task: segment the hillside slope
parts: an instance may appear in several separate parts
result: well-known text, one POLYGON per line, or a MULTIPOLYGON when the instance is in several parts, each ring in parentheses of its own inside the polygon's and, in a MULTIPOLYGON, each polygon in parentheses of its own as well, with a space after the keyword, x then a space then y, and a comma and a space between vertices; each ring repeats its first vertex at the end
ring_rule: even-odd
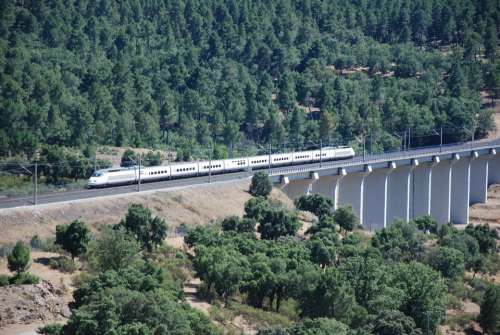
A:
MULTIPOLYGON (((93 229, 97 229, 101 225, 118 223, 125 213, 129 205, 133 203, 140 203, 151 209, 153 213, 165 219, 169 227, 175 227, 183 223, 188 225, 203 224, 230 215, 242 215, 244 204, 250 197, 248 191, 249 181, 238 181, 237 182, 221 183, 209 185, 201 185, 177 189, 99 198, 69 203, 47 205, 0 210, 0 245, 7 244, 19 239, 29 241, 33 235, 37 234, 42 237, 54 236, 56 224, 67 224, 73 220, 78 219, 90 224, 93 229)), ((285 202, 291 203, 279 190, 273 190, 273 197, 285 202)))

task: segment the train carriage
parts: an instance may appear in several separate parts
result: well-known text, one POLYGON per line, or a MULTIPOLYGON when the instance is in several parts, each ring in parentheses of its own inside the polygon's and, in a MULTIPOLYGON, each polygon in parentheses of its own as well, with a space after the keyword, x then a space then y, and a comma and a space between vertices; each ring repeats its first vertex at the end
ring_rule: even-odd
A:
POLYGON ((291 153, 286 153, 282 154, 275 154, 271 155, 271 162, 272 166, 280 166, 289 165, 293 163, 293 154, 291 153))
POLYGON ((198 170, 200 174, 206 174, 213 173, 211 174, 219 173, 224 171, 224 161, 222 160, 214 160, 210 161, 201 161, 197 164, 199 164, 199 170, 198 170))
POLYGON ((308 163, 313 161, 313 155, 314 151, 305 151, 301 152, 294 152, 293 155, 293 163, 296 164, 304 163, 308 163))
POLYGON ((156 180, 167 179, 171 177, 170 170, 170 166, 155 166, 153 167, 141 168, 141 178, 145 180, 156 180))
POLYGON ((191 163, 185 163, 173 164, 171 167, 171 177, 175 177, 188 176, 198 175, 198 162, 193 162, 191 163))
POLYGON ((248 158, 249 160, 249 166, 253 169, 257 168, 268 167, 269 165, 269 155, 263 155, 259 156, 253 156, 248 158))
POLYGON ((227 171, 233 171, 244 170, 248 168, 249 167, 249 163, 247 158, 237 158, 235 159, 225 159, 224 162, 224 169, 227 171))

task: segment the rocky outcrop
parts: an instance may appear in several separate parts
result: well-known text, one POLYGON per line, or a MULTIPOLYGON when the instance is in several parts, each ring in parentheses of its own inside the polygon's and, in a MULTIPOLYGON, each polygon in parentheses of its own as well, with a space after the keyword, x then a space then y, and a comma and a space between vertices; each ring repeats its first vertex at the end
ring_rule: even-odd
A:
POLYGON ((34 285, 11 285, 0 287, 0 334, 2 328, 11 324, 29 324, 37 322, 50 321, 57 321, 69 317, 70 311, 64 299, 64 294, 62 290, 49 282, 43 281, 42 283, 34 285))

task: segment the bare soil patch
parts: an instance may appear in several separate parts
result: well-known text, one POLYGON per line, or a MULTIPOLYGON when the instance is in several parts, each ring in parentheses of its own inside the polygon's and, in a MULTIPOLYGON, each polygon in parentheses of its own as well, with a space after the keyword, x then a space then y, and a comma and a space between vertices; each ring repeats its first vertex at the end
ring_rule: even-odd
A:
POLYGON ((61 289, 49 282, 43 281, 42 283, 34 285, 11 285, 0 288, 0 333, 4 333, 5 328, 9 328, 9 326, 19 324, 28 325, 37 324, 59 320, 63 320, 71 314, 64 298, 64 293, 61 289))
MULTIPOLYGON (((67 306, 72 299, 72 293, 74 288, 72 284, 72 277, 78 273, 64 273, 50 268, 45 261, 51 258, 61 256, 55 253, 36 251, 32 251, 31 254, 32 261, 29 272, 41 278, 43 282, 37 285, 12 285, 5 287, 0 287, 0 333, 7 335, 21 335, 36 334, 36 329, 48 323, 61 322, 65 321, 70 312, 67 306)), ((5 259, 0 259, 0 274, 12 275, 7 268, 7 263, 5 259)))

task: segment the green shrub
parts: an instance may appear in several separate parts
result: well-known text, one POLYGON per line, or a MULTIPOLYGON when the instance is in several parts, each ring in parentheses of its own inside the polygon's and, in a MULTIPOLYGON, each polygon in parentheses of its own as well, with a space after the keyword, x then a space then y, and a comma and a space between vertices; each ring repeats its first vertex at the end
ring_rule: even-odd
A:
POLYGON ((34 235, 30 241, 30 245, 32 249, 35 249, 47 252, 61 252, 62 248, 58 245, 55 244, 55 240, 54 238, 50 238, 44 239, 40 238, 39 235, 34 235))
POLYGON ((39 236, 38 235, 34 235, 31 239, 30 241, 30 245, 32 249, 40 249, 41 251, 41 247, 43 243, 43 242, 39 236))
POLYGON ((11 283, 9 284, 20 285, 39 284, 40 282, 40 278, 28 272, 22 272, 10 278, 9 282, 11 283))
POLYGON ((450 326, 451 330, 459 331, 465 329, 474 319, 474 315, 469 314, 466 314, 462 315, 452 315, 447 317, 446 320, 446 324, 450 326))
POLYGON ((462 303, 460 299, 457 297, 451 294, 448 294, 446 298, 447 302, 446 303, 446 307, 450 309, 459 309, 462 307, 462 303))
POLYGON ((253 196, 258 196, 267 197, 270 192, 271 192, 272 188, 272 184, 271 180, 268 175, 264 172, 257 172, 252 178, 252 179, 249 191, 253 196))
POLYGON ((8 275, 0 274, 0 287, 4 286, 9 285, 9 277, 8 275))
POLYGON ((8 256, 8 267, 11 272, 15 272, 19 274, 25 271, 29 268, 30 264, 30 250, 22 241, 18 241, 12 250, 12 251, 8 256))
POLYGON ((0 258, 6 258, 11 252, 14 246, 13 244, 6 244, 8 245, 4 245, 0 246, 0 258))
POLYGON ((55 269, 60 271, 63 272, 72 273, 77 270, 76 266, 75 262, 74 262, 70 259, 69 258, 64 256, 59 256, 61 257, 55 257, 50 259, 48 264, 51 269, 55 269))
POLYGON ((50 324, 46 325, 37 329, 37 332, 44 335, 57 335, 62 334, 63 326, 64 325, 58 324, 50 324))

